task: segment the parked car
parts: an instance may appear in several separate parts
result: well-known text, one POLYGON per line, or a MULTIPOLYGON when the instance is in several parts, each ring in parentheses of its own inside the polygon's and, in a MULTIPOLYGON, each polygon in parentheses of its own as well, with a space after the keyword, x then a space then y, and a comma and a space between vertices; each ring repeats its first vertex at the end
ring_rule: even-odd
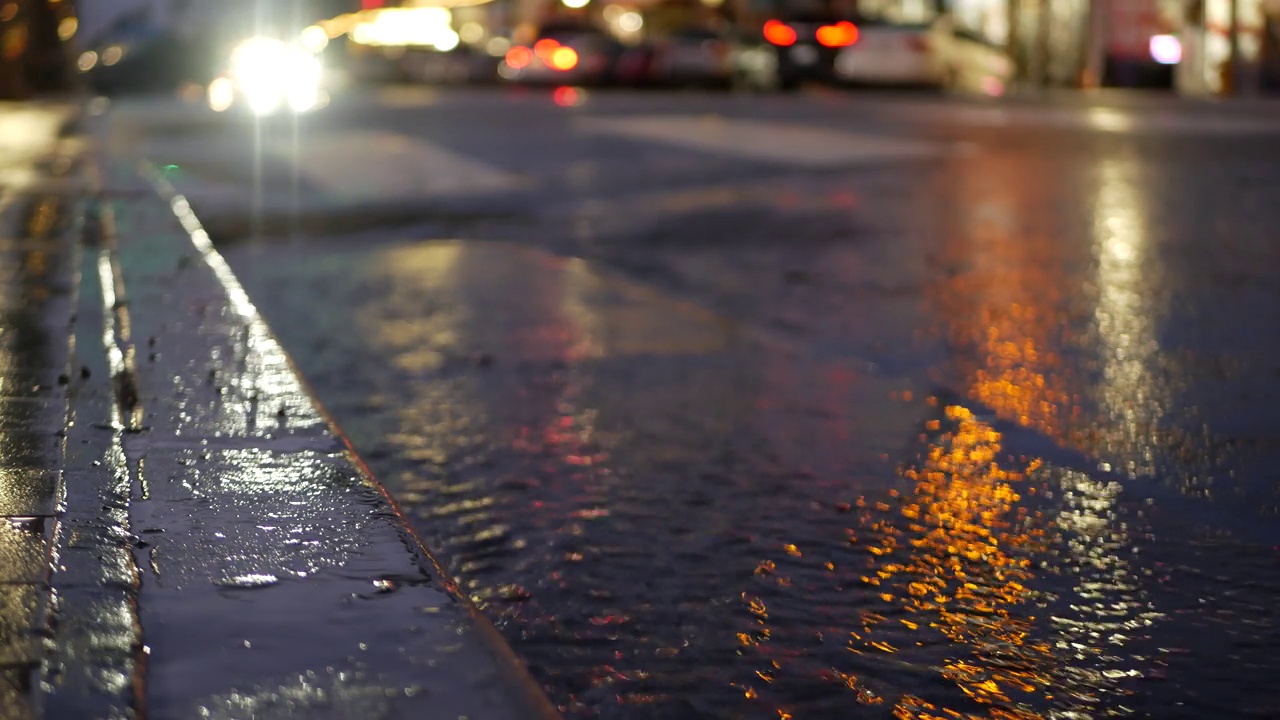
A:
POLYGON ((858 40, 858 24, 852 17, 810 12, 767 20, 757 33, 747 33, 740 38, 732 54, 731 62, 735 81, 739 86, 760 89, 794 90, 806 81, 832 82, 835 78, 834 66, 840 48, 853 44, 858 40))
POLYGON ((948 34, 948 44, 945 85, 954 90, 976 92, 991 95, 1002 95, 1016 74, 1016 65, 1004 48, 977 34, 961 28, 957 28, 948 34))
POLYGON ((946 16, 927 24, 894 24, 882 22, 860 22, 857 41, 839 51, 835 63, 835 76, 838 81, 854 83, 922 86, 985 92, 991 94, 1002 93, 1013 72, 1013 64, 1000 47, 967 30, 955 29, 946 16))
POLYGON ((679 31, 657 41, 652 72, 655 81, 662 84, 711 86, 727 86, 733 77, 730 39, 710 29, 690 28, 679 31))
POLYGON ((1000 94, 1013 74, 1013 63, 1000 47, 968 31, 956 28, 945 14, 931 23, 899 24, 850 16, 812 14, 786 19, 771 19, 763 24, 760 41, 747 40, 734 50, 732 65, 738 85, 759 89, 793 89, 806 81, 847 84, 923 86, 1000 94))
POLYGON ((589 28, 545 29, 531 45, 515 45, 509 49, 498 69, 499 76, 511 82, 537 84, 599 85, 614 82, 617 76, 618 62, 624 53, 624 46, 603 32, 589 28))
POLYGON ((836 53, 834 64, 834 79, 841 82, 867 84, 928 86, 937 87, 944 85, 948 79, 948 41, 944 22, 922 24, 897 24, 865 20, 857 23, 853 41, 836 53))
POLYGON ((461 46, 449 51, 441 51, 431 48, 408 48, 399 62, 405 77, 412 81, 429 84, 449 84, 490 83, 497 80, 497 67, 500 60, 486 53, 467 46, 461 46))

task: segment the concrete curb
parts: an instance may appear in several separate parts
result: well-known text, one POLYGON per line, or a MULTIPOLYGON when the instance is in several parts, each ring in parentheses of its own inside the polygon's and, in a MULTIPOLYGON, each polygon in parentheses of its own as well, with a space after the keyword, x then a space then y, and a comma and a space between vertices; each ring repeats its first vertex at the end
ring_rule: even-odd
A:
POLYGON ((83 226, 67 232, 78 274, 71 367, 83 367, 70 388, 70 418, 64 452, 65 505, 54 540, 53 607, 39 708, 45 717, 272 717, 555 718, 559 715, 500 636, 443 572, 316 400, 225 264, 187 203, 156 172, 94 162, 89 167, 91 194, 83 226))

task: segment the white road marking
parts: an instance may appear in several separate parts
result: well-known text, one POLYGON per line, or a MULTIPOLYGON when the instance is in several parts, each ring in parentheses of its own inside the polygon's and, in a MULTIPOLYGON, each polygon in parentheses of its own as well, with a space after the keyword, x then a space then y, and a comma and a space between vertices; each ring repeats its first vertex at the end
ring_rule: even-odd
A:
POLYGON ((1185 108, 1139 108, 1129 109, 1103 106, 1083 107, 1065 107, 1007 104, 984 106, 966 105, 953 102, 918 102, 884 106, 889 114, 908 115, 917 120, 935 120, 974 127, 997 128, 1042 128, 1093 131, 1113 134, 1224 135, 1280 134, 1280 121, 1254 116, 1229 116, 1221 113, 1185 108))
MULTIPOLYGON (((328 196, 345 201, 410 199, 420 197, 453 196, 508 191, 525 187, 528 183, 519 176, 479 161, 459 155, 427 141, 389 132, 356 130, 309 135, 295 160, 301 177, 328 196)), ((284 144, 267 148, 270 155, 287 162, 295 161, 292 145, 284 144)))
POLYGON ((703 116, 672 115, 668 116, 632 116, 620 118, 593 118, 581 121, 580 126, 584 131, 649 141, 731 157, 813 168, 839 167, 866 162, 936 157, 945 153, 945 146, 936 143, 907 140, 880 135, 835 131, 795 124, 766 121, 729 119, 714 115, 703 116))

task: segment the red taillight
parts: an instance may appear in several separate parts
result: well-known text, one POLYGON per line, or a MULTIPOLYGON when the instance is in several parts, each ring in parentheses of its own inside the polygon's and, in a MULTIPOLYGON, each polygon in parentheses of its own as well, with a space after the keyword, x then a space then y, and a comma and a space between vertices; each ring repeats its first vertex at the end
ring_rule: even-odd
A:
POLYGON ((820 45, 831 48, 849 46, 857 43, 859 36, 859 31, 856 25, 848 21, 842 21, 835 24, 820 27, 816 33, 816 38, 820 45))
POLYGON ((544 38, 533 44, 533 54, 548 65, 552 64, 552 57, 555 51, 560 48, 560 43, 554 39, 548 38, 544 38))
POLYGON ((793 45, 797 39, 797 35, 794 29, 778 20, 769 20, 764 24, 763 31, 766 40, 774 45, 784 47, 793 45))
POLYGON ((529 65, 532 59, 532 53, 528 48, 521 46, 515 46, 510 49, 505 57, 506 64, 513 69, 521 69, 529 65))

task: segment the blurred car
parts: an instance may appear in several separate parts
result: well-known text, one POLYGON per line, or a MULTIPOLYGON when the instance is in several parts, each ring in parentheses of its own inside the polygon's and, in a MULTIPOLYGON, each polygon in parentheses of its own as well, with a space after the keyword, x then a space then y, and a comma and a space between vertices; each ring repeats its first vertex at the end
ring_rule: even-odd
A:
POLYGON ((758 35, 750 35, 743 38, 732 53, 732 71, 737 85, 759 89, 794 90, 806 81, 832 82, 835 78, 835 61, 841 49, 858 41, 859 26, 851 17, 822 12, 807 12, 766 20, 758 35))
POLYGON ((966 29, 956 28, 947 33, 945 86, 955 90, 978 92, 989 95, 1003 95, 1016 73, 1015 63, 1002 46, 966 29))
POLYGON ((508 81, 517 83, 546 84, 597 85, 611 83, 616 79, 618 61, 623 55, 624 47, 614 39, 602 32, 588 28, 545 29, 531 45, 515 45, 508 50, 498 69, 499 76, 508 81))
POLYGON ((858 24, 855 41, 837 52, 834 69, 836 81, 864 84, 905 85, 982 91, 991 94, 1000 94, 1013 73, 1013 64, 1000 47, 970 32, 954 29, 949 19, 943 17, 933 23, 895 24, 884 22, 862 22, 858 24))
POLYGON ((710 29, 690 28, 674 33, 658 41, 651 73, 655 81, 664 84, 712 86, 724 86, 729 84, 733 75, 733 67, 731 61, 731 44, 728 38, 710 29))
POLYGON ((653 86, 663 81, 662 74, 659 68, 660 48, 651 41, 644 41, 639 43, 622 47, 616 60, 611 75, 611 83, 634 87, 653 86))
POLYGON ((787 19, 771 19, 762 26, 760 40, 744 42, 734 49, 732 64, 735 80, 741 86, 757 89, 794 89, 806 81, 849 84, 873 84, 945 87, 1000 95, 1013 74, 1014 66, 1001 47, 967 31, 956 29, 945 15, 930 23, 898 24, 856 17, 825 14, 806 14, 787 19))
POLYGON ((298 45, 271 37, 261 36, 245 40, 232 50, 224 70, 209 83, 207 93, 209 106, 220 113, 240 107, 256 116, 267 116, 283 113, 305 113, 323 106, 328 101, 321 58, 298 45))
POLYGON ((864 20, 853 26, 851 41, 836 53, 834 68, 834 79, 844 82, 903 85, 940 86, 946 82, 948 75, 945 55, 947 39, 943 33, 941 23, 915 24, 897 24, 864 20))
POLYGON ((411 81, 433 85, 479 83, 489 83, 497 80, 497 67, 500 60, 485 52, 466 46, 461 46, 446 52, 428 48, 408 48, 399 62, 405 76, 411 81))

